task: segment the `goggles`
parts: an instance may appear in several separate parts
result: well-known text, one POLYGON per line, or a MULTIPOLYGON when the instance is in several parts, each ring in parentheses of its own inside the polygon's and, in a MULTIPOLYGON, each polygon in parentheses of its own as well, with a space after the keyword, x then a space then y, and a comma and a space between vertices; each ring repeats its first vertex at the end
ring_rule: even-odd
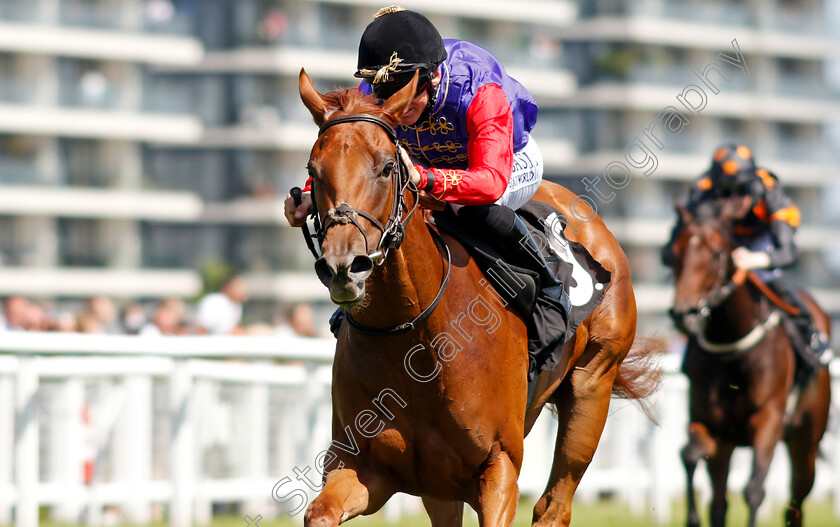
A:
POLYGON ((752 184, 749 182, 734 182, 719 183, 717 190, 717 195, 722 198, 737 197, 744 197, 752 195, 752 184))
MULTIPOLYGON (((403 88, 410 82, 411 78, 407 79, 409 80, 403 82, 397 81, 386 83, 371 84, 373 93, 377 98, 385 100, 389 98, 403 88)), ((417 90, 414 97, 416 97, 423 93, 428 87, 430 83, 430 77, 428 73, 421 73, 418 80, 417 90)), ((366 81, 371 82, 367 78, 366 81)))

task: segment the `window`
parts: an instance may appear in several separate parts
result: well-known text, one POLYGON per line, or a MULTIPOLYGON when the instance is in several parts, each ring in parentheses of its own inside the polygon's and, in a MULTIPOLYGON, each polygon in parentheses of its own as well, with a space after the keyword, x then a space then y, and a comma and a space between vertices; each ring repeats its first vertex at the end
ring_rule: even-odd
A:
POLYGON ((65 266, 94 267, 104 267, 107 263, 107 257, 101 242, 100 224, 97 220, 61 219, 59 223, 59 257, 60 265, 65 266))
POLYGON ((71 186, 98 187, 104 187, 108 185, 109 176, 103 166, 103 155, 100 141, 92 140, 63 140, 61 144, 67 175, 67 183, 71 186))
POLYGON ((34 137, 6 135, 0 135, 0 184, 15 185, 31 185, 41 183, 36 161, 39 142, 34 137))

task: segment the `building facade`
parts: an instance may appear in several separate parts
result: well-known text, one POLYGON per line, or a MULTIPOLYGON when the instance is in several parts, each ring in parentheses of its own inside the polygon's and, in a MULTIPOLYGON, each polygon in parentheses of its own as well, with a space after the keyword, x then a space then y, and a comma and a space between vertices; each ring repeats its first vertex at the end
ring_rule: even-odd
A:
MULTIPOLYGON (((299 233, 286 225, 281 208, 288 188, 304 183, 306 160, 317 130, 297 94, 297 74, 304 66, 322 90, 353 85, 358 37, 382 2, 367 0, 0 0, 0 294, 71 300, 96 295, 124 298, 194 297, 201 289, 199 269, 208 262, 225 262, 239 267, 249 279, 253 306, 262 313, 278 302, 312 301, 328 307, 327 291, 318 283, 299 233)), ((827 75, 838 49, 836 17, 829 2, 762 1, 718 2, 646 0, 642 2, 549 0, 458 2, 430 0, 402 2, 428 15, 444 36, 469 39, 491 50, 536 97, 541 109, 535 134, 546 159, 546 178, 563 183, 595 204, 630 256, 645 332, 671 327, 663 314, 671 299, 670 274, 657 260, 673 219, 672 202, 708 164, 715 146, 737 140, 752 146, 759 163, 777 173, 804 211, 799 239, 802 256, 794 278, 814 290, 832 312, 839 315, 837 231, 837 142, 831 143, 840 100, 827 75), (700 86, 706 101, 698 112, 679 107, 690 123, 676 136, 649 129, 651 124, 689 85, 700 86), (614 161, 626 164, 632 174, 625 183, 606 187, 605 169, 614 161), (642 163, 644 146, 655 159, 656 169, 642 163), (743 68, 721 56, 744 60, 743 68)), ((698 108, 703 97, 687 92, 685 97, 698 108)))

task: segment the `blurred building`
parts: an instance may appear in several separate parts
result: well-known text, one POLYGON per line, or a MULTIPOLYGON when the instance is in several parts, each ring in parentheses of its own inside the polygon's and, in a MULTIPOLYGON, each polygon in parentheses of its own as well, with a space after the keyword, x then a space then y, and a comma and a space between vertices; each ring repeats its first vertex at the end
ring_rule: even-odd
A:
MULTIPOLYGON (((288 189, 305 181, 305 163, 317 131, 297 94, 297 73, 304 66, 321 89, 352 85, 357 39, 382 0, 0 0, 0 293, 69 299, 97 294, 118 297, 195 296, 201 287, 198 269, 203 262, 224 261, 244 269, 256 304, 327 299, 298 231, 287 227, 281 209, 288 189)), ((830 89, 826 72, 838 44, 829 1, 671 2, 504 0, 452 2, 411 0, 402 4, 426 13, 446 37, 467 38, 492 50, 536 97, 542 109, 535 135, 546 158, 547 176, 592 199, 630 255, 646 330, 669 327, 663 313, 670 300, 669 273, 659 264, 658 253, 673 220, 672 202, 707 165, 715 146, 728 140, 751 144, 760 163, 778 173, 806 213, 799 239, 803 252, 798 274, 834 312, 840 314, 838 235, 837 145, 830 142, 830 126, 840 113, 837 92, 830 89), (688 85, 700 82, 693 72, 714 63, 728 76, 709 97, 705 108, 657 150, 658 168, 647 178, 634 168, 629 184, 603 203, 582 182, 600 175, 611 162, 624 160, 625 150, 688 85), (733 55, 733 38, 746 58, 748 74, 719 60, 718 53, 733 55)))

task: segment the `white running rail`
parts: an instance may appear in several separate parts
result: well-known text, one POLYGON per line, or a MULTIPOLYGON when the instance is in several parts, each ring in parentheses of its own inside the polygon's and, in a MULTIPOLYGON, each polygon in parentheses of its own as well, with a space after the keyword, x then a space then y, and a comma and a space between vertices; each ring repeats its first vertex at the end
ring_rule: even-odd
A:
MULTIPOLYGON (((114 517, 145 525, 167 512, 170 526, 209 525, 216 504, 237 503, 242 516, 269 518, 292 511, 316 494, 303 479, 318 483, 314 460, 329 445, 331 416, 329 391, 334 340, 261 337, 143 337, 66 334, 2 333, 0 351, 0 525, 38 526, 39 507, 48 506, 53 521, 103 526, 114 517)), ((657 427, 631 403, 615 400, 599 448, 579 490, 576 499, 593 501, 604 495, 613 496, 660 523, 669 522, 672 502, 683 497, 686 482, 678 452, 686 440, 687 381, 678 371, 678 358, 667 357, 664 385, 656 397, 657 427)), ((546 484, 554 444, 555 422, 546 411, 526 440, 526 455, 520 479, 521 494, 537 497, 546 484)), ((831 500, 840 516, 840 440, 836 406, 823 444, 812 499, 831 500)), ((784 449, 779 447, 767 482, 768 502, 786 501, 789 470, 784 449)), ((737 451, 729 484, 739 495, 749 475, 749 452, 737 451)), ((416 498, 400 497, 389 502, 385 514, 392 519, 419 508, 416 498)), ((709 483, 702 466, 695 476, 704 506, 709 497, 709 483)), ((833 364, 833 391, 840 395, 840 368, 833 364)))

